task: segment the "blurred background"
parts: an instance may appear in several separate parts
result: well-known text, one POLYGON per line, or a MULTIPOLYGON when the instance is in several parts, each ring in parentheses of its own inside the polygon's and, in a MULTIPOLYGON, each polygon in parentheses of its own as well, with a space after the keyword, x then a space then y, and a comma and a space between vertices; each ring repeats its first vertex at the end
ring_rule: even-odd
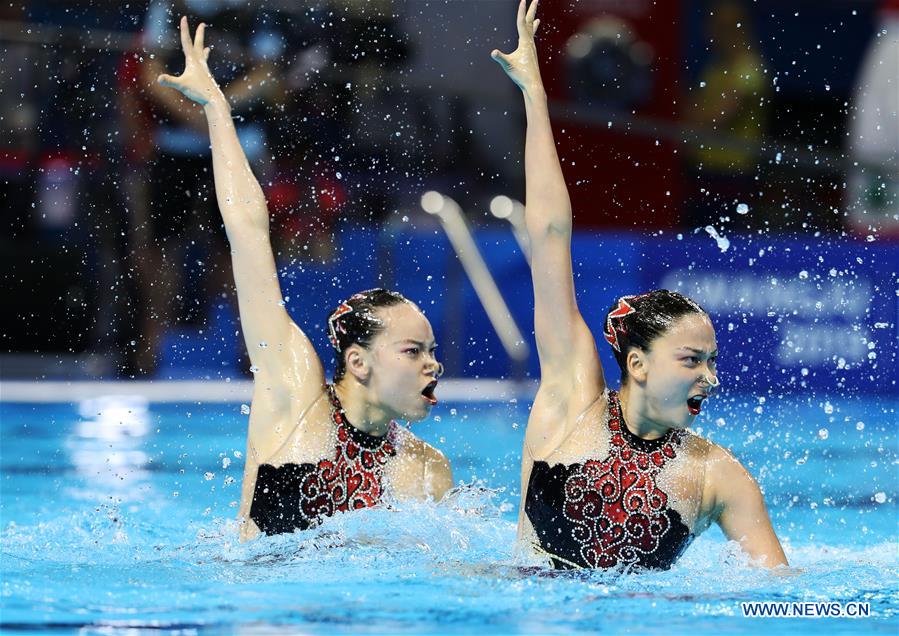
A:
MULTIPOLYGON (((248 376, 226 241, 216 206, 203 113, 154 81, 159 72, 180 73, 184 65, 175 27, 181 14, 209 24, 210 67, 230 101, 243 146, 269 201, 272 233, 286 305, 330 365, 324 322, 333 306, 357 290, 378 286, 395 288, 419 303, 433 322, 448 373, 459 378, 537 378, 529 269, 511 221, 524 194, 524 115, 519 92, 488 57, 493 47, 510 52, 515 44, 515 0, 147 1, 22 1, 0 7, 0 184, 2 277, 6 300, 0 328, 0 372, 5 379, 95 378, 240 379, 248 376), (422 194, 433 190, 457 202, 507 309, 508 320, 492 324, 438 217, 422 209, 422 194)), ((597 336, 607 309, 619 295, 660 287, 683 290, 705 306, 717 322, 724 383, 778 391, 824 388, 848 392, 897 393, 897 265, 899 258, 899 0, 629 0, 543 1, 538 45, 560 154, 575 210, 574 262, 580 307, 597 336)), ((602 350, 610 377, 616 365, 602 350)))

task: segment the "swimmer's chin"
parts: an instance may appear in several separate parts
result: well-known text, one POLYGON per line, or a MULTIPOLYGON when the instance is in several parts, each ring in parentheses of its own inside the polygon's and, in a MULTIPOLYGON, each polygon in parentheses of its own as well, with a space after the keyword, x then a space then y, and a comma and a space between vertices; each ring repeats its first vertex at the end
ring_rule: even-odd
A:
POLYGON ((431 403, 424 402, 419 408, 409 412, 402 413, 399 419, 405 420, 411 424, 417 423, 423 421, 429 417, 431 413, 432 407, 431 403))

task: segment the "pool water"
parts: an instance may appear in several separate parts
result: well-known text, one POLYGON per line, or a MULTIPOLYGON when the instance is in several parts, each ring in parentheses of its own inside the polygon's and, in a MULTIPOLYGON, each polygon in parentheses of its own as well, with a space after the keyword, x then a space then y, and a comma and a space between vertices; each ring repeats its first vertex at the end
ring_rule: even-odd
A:
POLYGON ((899 558, 897 554, 897 399, 722 396, 696 420, 704 435, 732 449, 759 481, 794 572, 777 575, 746 567, 744 556, 713 527, 697 540, 671 571, 636 575, 554 571, 522 566, 514 551, 521 447, 527 403, 442 403, 415 431, 448 453, 461 488, 441 504, 406 503, 334 517, 316 530, 239 544, 234 519, 239 496, 247 418, 239 404, 155 404, 138 397, 92 399, 73 404, 0 403, 0 540, 2 544, 2 627, 4 631, 115 633, 131 629, 186 632, 539 633, 557 632, 722 633, 896 632, 899 621, 899 558), (756 619, 742 617, 740 601, 868 601, 870 618, 756 619))

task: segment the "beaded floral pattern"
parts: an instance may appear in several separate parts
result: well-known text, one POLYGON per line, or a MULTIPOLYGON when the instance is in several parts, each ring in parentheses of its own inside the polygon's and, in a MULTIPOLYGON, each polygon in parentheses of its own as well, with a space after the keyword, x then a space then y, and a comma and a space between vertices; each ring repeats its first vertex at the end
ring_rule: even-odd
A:
POLYGON ((592 460, 574 466, 564 485, 564 516, 572 525, 574 541, 579 545, 581 560, 591 567, 609 568, 622 564, 639 563, 657 551, 671 524, 668 508, 668 495, 658 486, 657 479, 662 468, 677 456, 677 450, 687 432, 670 430, 650 449, 637 448, 631 439, 640 440, 624 428, 620 412, 620 403, 615 392, 610 392, 609 409, 610 452, 603 461, 592 460))

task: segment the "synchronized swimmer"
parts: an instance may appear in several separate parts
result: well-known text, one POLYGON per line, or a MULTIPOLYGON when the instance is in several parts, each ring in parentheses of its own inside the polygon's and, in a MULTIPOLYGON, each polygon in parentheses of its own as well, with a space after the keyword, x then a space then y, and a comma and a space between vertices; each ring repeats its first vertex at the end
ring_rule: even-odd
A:
POLYGON ((255 371, 239 519, 241 539, 305 529, 338 512, 373 506, 388 492, 398 498, 441 498, 452 485, 451 467, 443 454, 397 424, 396 420, 421 421, 437 402, 435 391, 442 368, 435 356, 436 344, 431 324, 417 306, 398 293, 378 288, 354 294, 335 309, 328 319, 329 336, 337 362, 333 383, 326 383, 323 365, 307 335, 292 321, 283 304, 269 233, 269 215, 261 187, 251 171, 232 122, 230 107, 206 65, 210 50, 204 46, 205 24, 200 24, 192 40, 186 16, 179 25, 186 70, 179 76, 161 75, 158 82, 176 89, 203 107, 209 126, 216 197, 231 248, 240 319, 250 360, 255 371))
POLYGON ((534 39, 540 21, 535 16, 538 2, 520 0, 517 17, 518 47, 509 55, 495 50, 491 55, 523 93, 527 120, 525 159, 526 181, 526 225, 532 252, 531 266, 535 299, 535 332, 542 376, 527 426, 522 462, 522 499, 519 520, 519 542, 557 567, 669 569, 695 537, 714 521, 754 559, 769 568, 788 563, 772 527, 759 486, 729 452, 687 430, 718 384, 716 335, 709 316, 696 302, 676 292, 658 290, 619 299, 607 313, 603 337, 613 349, 621 374, 621 391, 608 389, 593 337, 577 306, 571 259, 572 209, 555 147, 534 39))
MULTIPOLYGON (((667 569, 697 535, 714 521, 755 560, 768 568, 787 564, 756 482, 729 452, 687 430, 717 385, 715 332, 708 314, 695 302, 675 292, 661 290, 620 298, 607 315, 603 337, 612 346, 621 371, 621 390, 608 389, 593 337, 579 311, 575 297, 571 258, 572 212, 554 143, 534 42, 536 1, 518 6, 518 47, 512 54, 491 54, 523 93, 527 117, 526 156, 526 224, 531 243, 536 335, 542 376, 528 423, 522 459, 522 497, 519 518, 519 540, 534 556, 557 568, 667 569)), ((333 514, 379 504, 387 493, 400 498, 441 499, 454 484, 447 457, 395 422, 424 420, 437 400, 435 392, 441 372, 432 326, 417 306, 397 292, 377 288, 352 295, 329 315, 328 330, 337 365, 332 383, 326 383, 323 366, 309 339, 284 310, 270 239, 266 203, 237 138, 228 103, 208 69, 203 23, 191 37, 186 17, 179 23, 186 68, 180 76, 160 75, 159 80, 202 106, 209 125, 216 196, 231 248, 241 323, 255 374, 240 511, 241 539, 307 529, 333 514)))

